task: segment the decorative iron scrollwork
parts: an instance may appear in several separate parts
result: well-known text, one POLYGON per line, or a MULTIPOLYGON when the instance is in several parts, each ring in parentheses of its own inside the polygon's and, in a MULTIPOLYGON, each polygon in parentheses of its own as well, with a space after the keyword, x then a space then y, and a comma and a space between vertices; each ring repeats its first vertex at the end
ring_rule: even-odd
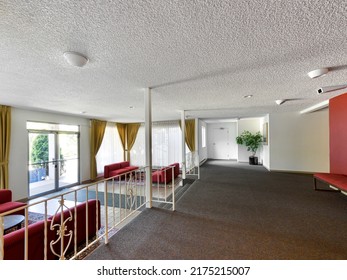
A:
POLYGON ((127 192, 126 196, 127 209, 132 209, 135 205, 137 195, 137 191, 135 187, 135 182, 134 175, 132 174, 130 174, 129 178, 125 183, 127 192))
POLYGON ((65 259, 65 254, 71 243, 73 235, 73 231, 71 230, 67 232, 67 227, 66 223, 70 221, 72 221, 73 217, 72 218, 72 213, 68 207, 64 204, 64 199, 62 198, 59 202, 59 206, 55 213, 54 217, 51 221, 50 228, 52 231, 56 230, 56 235, 59 237, 54 241, 50 241, 50 246, 52 253, 61 259, 65 259), (60 254, 58 254, 54 249, 54 245, 58 243, 58 242, 62 242, 61 243, 60 249, 61 247, 60 254), (58 215, 56 214, 61 213, 60 220, 59 218, 60 223, 55 224, 55 220, 58 215), (65 209, 69 210, 68 211, 69 215, 65 220, 64 210, 65 209), (65 237, 69 237, 68 240, 67 245, 64 244, 65 238, 65 237), (63 222, 61 221, 63 218, 63 222))

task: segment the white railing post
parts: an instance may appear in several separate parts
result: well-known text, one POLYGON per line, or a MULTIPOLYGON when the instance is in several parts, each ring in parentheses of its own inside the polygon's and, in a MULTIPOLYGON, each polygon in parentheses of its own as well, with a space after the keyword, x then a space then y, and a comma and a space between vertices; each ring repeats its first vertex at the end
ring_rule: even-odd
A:
POLYGON ((182 179, 186 179, 186 155, 185 132, 185 111, 183 111, 185 110, 181 111, 181 122, 182 140, 182 179))
POLYGON ((47 260, 48 252, 47 253, 48 245, 48 231, 47 214, 48 208, 47 203, 47 199, 44 203, 44 213, 45 211, 44 220, 45 218, 44 223, 44 259, 47 260))
POLYGON ((144 95, 145 103, 145 149, 146 171, 146 200, 148 201, 147 205, 147 209, 152 207, 152 175, 151 177, 152 171, 152 115, 151 92, 151 88, 146 88, 145 91, 144 95))
POLYGON ((60 258, 61 260, 65 259, 64 252, 64 232, 65 234, 64 227, 64 215, 63 211, 64 203, 64 199, 62 195, 60 201, 61 213, 60 216, 61 216, 60 223, 60 228, 59 232, 60 236, 61 253, 60 258))
POLYGON ((108 232, 108 210, 107 201, 108 203, 107 198, 108 200, 107 193, 107 184, 105 181, 104 187, 105 185, 104 190, 104 200, 105 216, 105 244, 109 243, 108 242, 108 237, 109 239, 108 232))
POLYGON ((75 191, 74 196, 74 253, 76 256, 77 252, 77 191, 75 191))
POLYGON ((28 208, 25 208, 25 241, 24 245, 25 243, 24 254, 24 259, 27 260, 28 260, 28 208))
POLYGON ((0 215, 0 260, 4 260, 4 222, 3 217, 4 216, 0 215))
POLYGON ((200 160, 199 153, 197 153, 197 163, 198 175, 198 179, 200 179, 200 160))
POLYGON ((172 170, 172 203, 173 207, 172 205, 172 210, 175 211, 175 184, 174 179, 175 181, 175 176, 174 171, 175 173, 175 168, 173 165, 172 170))

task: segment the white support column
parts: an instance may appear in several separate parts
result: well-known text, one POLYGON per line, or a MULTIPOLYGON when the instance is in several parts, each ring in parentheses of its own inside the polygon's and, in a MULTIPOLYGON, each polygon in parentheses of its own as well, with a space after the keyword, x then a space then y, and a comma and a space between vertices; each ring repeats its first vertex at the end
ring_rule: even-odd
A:
POLYGON ((182 139, 182 179, 186 179, 186 159, 185 136, 185 111, 181 111, 181 121, 182 139))
POLYGON ((144 96, 145 102, 145 147, 146 169, 146 198, 148 202, 146 206, 148 208, 152 208, 152 122, 151 99, 151 89, 146 87, 144 96))
POLYGON ((200 159, 199 155, 200 139, 199 134, 200 136, 199 129, 199 119, 197 118, 195 118, 195 153, 194 158, 195 168, 197 168, 197 175, 199 180, 200 178, 200 159))

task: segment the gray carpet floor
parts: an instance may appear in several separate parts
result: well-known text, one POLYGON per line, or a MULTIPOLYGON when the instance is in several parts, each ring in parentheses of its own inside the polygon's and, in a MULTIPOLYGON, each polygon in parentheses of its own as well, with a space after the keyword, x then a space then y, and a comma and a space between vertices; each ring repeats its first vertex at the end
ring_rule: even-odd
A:
POLYGON ((196 260, 202 259, 217 260, 229 259, 258 260, 321 260, 347 259, 347 197, 341 193, 313 191, 312 175, 272 172, 268 172, 263 166, 252 166, 229 161, 208 161, 201 167, 201 179, 194 182, 178 202, 175 212, 157 208, 147 209, 110 239, 108 244, 101 246, 85 259, 92 260, 131 259, 196 260))

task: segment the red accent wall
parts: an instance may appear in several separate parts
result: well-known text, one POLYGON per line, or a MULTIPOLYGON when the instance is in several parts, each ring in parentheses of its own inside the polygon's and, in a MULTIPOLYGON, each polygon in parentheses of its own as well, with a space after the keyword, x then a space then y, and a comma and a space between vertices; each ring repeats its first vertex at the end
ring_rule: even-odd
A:
POLYGON ((329 116, 330 138, 330 172, 333 173, 343 174, 347 175, 347 93, 346 93, 330 99, 329 104, 329 116))

